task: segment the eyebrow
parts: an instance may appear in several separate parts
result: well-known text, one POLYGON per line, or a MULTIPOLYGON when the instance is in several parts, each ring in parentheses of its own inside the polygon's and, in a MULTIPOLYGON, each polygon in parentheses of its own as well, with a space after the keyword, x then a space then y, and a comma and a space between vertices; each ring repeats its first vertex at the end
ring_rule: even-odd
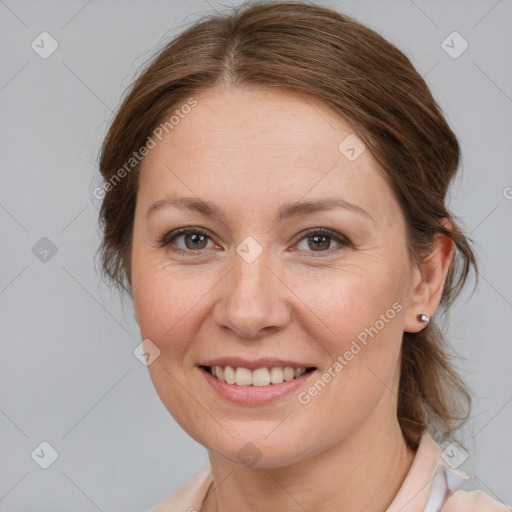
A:
MULTIPOLYGON (((375 222, 372 216, 365 210, 357 205, 340 198, 332 198, 316 201, 307 201, 283 204, 279 209, 276 216, 276 222, 280 222, 287 219, 317 212, 329 210, 336 208, 343 208, 360 214, 375 222)), ((194 197, 181 197, 171 198, 167 197, 157 201, 149 207, 146 213, 146 218, 156 211, 166 206, 173 206, 180 209, 188 211, 194 211, 208 217, 216 216, 222 219, 224 218, 222 209, 214 203, 194 197)))

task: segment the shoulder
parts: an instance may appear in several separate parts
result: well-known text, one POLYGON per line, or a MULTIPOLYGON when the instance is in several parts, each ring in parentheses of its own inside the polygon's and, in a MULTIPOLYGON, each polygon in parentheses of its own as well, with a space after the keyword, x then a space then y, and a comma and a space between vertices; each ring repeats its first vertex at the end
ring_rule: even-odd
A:
POLYGON ((511 512, 512 508, 500 503, 496 501, 487 494, 480 490, 473 490, 469 491, 463 490, 457 490, 447 499, 442 509, 442 512, 511 512))
POLYGON ((211 466, 207 466, 197 473, 165 499, 154 507, 144 512, 196 512, 200 509, 208 491, 213 481, 211 470, 211 466))

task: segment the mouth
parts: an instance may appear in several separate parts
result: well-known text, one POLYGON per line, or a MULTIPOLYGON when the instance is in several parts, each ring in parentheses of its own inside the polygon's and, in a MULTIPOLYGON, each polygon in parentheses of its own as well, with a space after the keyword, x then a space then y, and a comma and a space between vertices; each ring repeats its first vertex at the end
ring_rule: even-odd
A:
POLYGON ((303 375, 315 371, 317 367, 306 367, 296 368, 288 366, 284 367, 276 366, 270 366, 251 369, 243 367, 237 367, 226 365, 218 365, 212 366, 200 365, 199 367, 220 382, 234 386, 257 387, 276 385, 299 379, 303 375))

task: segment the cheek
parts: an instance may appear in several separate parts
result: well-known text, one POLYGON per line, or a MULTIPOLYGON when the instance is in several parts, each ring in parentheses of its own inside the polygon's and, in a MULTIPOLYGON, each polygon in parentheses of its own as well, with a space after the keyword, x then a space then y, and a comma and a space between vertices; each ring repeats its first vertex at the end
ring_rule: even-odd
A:
MULTIPOLYGON (((321 320, 322 337, 309 333, 316 339, 321 339, 322 351, 328 354, 330 361, 327 367, 322 368, 320 379, 326 377, 328 391, 319 393, 323 397, 315 402, 316 391, 310 388, 301 398, 305 404, 312 401, 316 416, 327 414, 325 422, 335 417, 348 428, 364 420, 377 405, 383 395, 393 387, 393 380, 399 371, 399 361, 404 309, 402 302, 404 289, 403 274, 393 265, 374 262, 357 270, 353 268, 339 275, 334 274, 324 280, 316 281, 314 287, 299 292, 305 303, 310 304, 315 317, 321 320), (346 418, 347 411, 350 411, 351 419, 346 418)), ((323 389, 323 385, 318 385, 316 389, 323 389)))
POLYGON ((211 271, 195 272, 184 269, 178 270, 163 262, 153 262, 148 258, 135 258, 132 270, 132 279, 133 301, 138 324, 143 338, 148 338, 160 348, 163 354, 170 347, 174 355, 181 353, 187 348, 189 341, 194 335, 193 329, 198 329, 201 324, 198 317, 202 309, 202 301, 207 301, 208 291, 213 289, 216 281, 211 271))
POLYGON ((377 330, 390 332, 392 323, 394 332, 399 332, 404 288, 403 275, 390 263, 372 261, 367 264, 328 273, 324 277, 318 276, 313 280, 305 280, 295 288, 296 293, 315 315, 332 340, 332 349, 341 350, 349 349, 345 345, 358 337, 363 338, 365 331, 377 323, 377 330))
MULTIPOLYGON (((345 415, 349 410, 354 422, 361 421, 373 410, 386 391, 394 387, 393 380, 399 372, 399 361, 404 309, 402 303, 405 289, 400 265, 390 260, 368 258, 365 264, 346 266, 343 273, 333 273, 322 280, 315 280, 314 286, 304 288, 296 293, 312 308, 315 317, 321 320, 318 324, 322 334, 311 331, 310 335, 315 339, 320 340, 321 350, 330 360, 319 376, 328 380, 327 391, 313 406, 315 414, 322 415, 326 410, 335 415, 345 415)), ((311 398, 314 402, 315 390, 306 390, 307 396, 302 397, 306 402, 311 398)))

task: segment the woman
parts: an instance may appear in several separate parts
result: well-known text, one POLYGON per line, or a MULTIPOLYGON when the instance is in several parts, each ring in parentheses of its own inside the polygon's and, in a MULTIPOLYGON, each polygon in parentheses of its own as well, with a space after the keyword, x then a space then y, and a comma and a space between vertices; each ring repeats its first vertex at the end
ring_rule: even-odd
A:
POLYGON ((101 249, 105 273, 132 295, 151 379, 163 403, 186 432, 207 448, 211 464, 152 511, 306 510, 311 511, 509 511, 481 491, 462 490, 469 475, 459 470, 445 453, 437 442, 447 441, 469 416, 470 395, 448 359, 443 334, 432 318, 439 308, 448 309, 476 265, 471 245, 444 202, 459 161, 459 145, 421 76, 398 49, 353 19, 310 3, 281 2, 244 5, 228 15, 207 17, 185 31, 160 52, 132 85, 111 125, 102 148, 100 166, 105 182, 101 215, 104 237, 101 249))

